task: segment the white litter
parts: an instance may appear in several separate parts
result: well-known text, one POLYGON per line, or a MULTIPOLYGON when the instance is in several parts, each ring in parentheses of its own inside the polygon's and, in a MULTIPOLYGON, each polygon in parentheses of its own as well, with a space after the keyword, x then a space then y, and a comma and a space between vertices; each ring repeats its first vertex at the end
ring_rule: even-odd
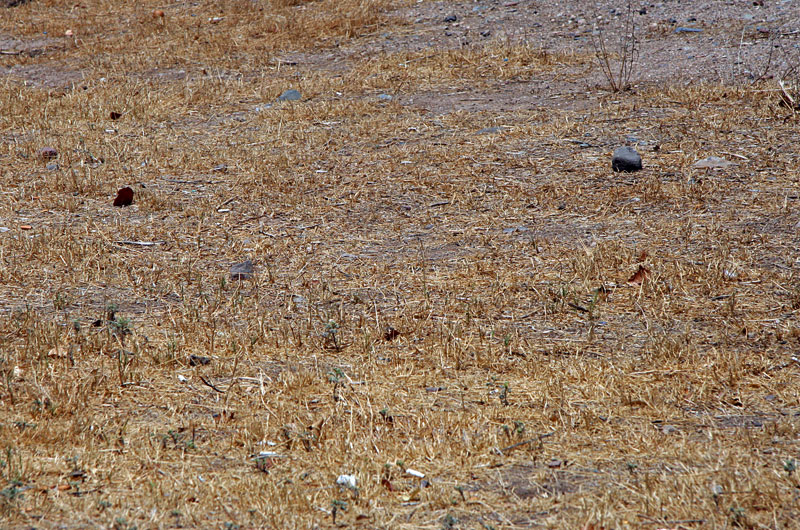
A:
POLYGON ((343 474, 338 477, 336 481, 337 484, 354 490, 357 486, 357 481, 355 475, 345 475, 343 474))

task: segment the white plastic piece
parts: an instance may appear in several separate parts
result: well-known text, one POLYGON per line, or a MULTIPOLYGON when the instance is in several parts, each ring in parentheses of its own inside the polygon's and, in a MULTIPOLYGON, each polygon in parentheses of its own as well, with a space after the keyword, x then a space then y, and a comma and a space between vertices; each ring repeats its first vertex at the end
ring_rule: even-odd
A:
POLYGON ((355 475, 345 475, 343 474, 338 477, 336 481, 337 484, 354 490, 357 486, 357 481, 355 475))
POLYGON ((418 478, 424 478, 425 474, 419 471, 409 468, 405 470, 407 474, 418 478))

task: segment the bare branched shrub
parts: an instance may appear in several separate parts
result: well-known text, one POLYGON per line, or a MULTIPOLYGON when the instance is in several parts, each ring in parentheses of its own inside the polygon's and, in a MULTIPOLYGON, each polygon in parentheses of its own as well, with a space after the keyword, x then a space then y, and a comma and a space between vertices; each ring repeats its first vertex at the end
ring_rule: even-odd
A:
POLYGON ((611 90, 615 92, 626 90, 630 87, 630 81, 635 68, 639 53, 632 2, 628 1, 624 18, 623 31, 619 38, 619 42, 616 50, 610 49, 602 29, 596 26, 592 33, 592 43, 595 54, 611 90))

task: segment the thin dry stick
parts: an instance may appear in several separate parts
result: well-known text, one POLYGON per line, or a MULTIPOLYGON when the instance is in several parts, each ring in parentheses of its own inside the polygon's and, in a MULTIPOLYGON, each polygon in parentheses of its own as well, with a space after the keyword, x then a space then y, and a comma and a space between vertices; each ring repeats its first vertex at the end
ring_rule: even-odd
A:
POLYGON ((501 449, 498 451, 502 454, 521 446, 527 445, 534 442, 539 441, 543 439, 554 435, 556 431, 551 432, 542 434, 530 439, 516 443, 501 449))

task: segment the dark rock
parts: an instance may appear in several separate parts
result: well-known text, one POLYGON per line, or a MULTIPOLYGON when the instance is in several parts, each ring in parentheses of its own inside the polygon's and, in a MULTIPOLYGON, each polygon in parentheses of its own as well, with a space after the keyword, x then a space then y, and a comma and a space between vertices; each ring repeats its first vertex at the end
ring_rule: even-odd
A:
POLYGON ((612 170, 618 172, 622 171, 627 172, 634 172, 642 169, 642 161, 641 157, 637 151, 631 147, 627 146, 622 146, 615 149, 612 158, 612 170))
POLYGON ((444 22, 447 23, 452 23, 457 21, 457 16, 455 15, 449 15, 444 18, 444 22))
POLYGON ((245 280, 253 278, 254 269, 253 264, 251 260, 247 260, 243 262, 233 265, 230 269, 230 275, 232 280, 245 280))
POLYGON ((294 89, 288 89, 281 94, 277 99, 277 101, 296 101, 301 99, 301 94, 298 90, 294 89))
POLYGON ((190 366, 208 365, 212 360, 208 357, 191 354, 189 358, 189 362, 190 366))
POLYGON ((31 0, 0 0, 0 7, 5 8, 9 8, 18 6, 29 2, 31 0))
POLYGON ((677 27, 674 31, 674 33, 698 33, 703 32, 703 29, 697 28, 681 27, 677 27))

